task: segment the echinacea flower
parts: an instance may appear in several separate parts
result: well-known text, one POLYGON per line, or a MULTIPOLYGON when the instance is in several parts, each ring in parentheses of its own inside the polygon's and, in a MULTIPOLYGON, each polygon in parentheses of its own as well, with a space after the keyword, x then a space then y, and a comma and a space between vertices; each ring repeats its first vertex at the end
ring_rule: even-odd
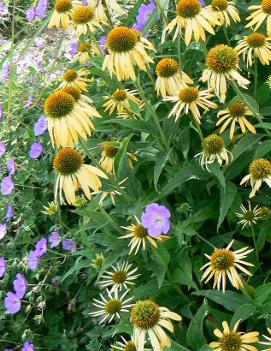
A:
POLYGON ((96 45, 91 41, 84 41, 79 44, 78 50, 73 59, 74 61, 78 61, 81 63, 79 64, 84 64, 88 62, 92 56, 100 54, 99 53, 99 51, 96 45))
POLYGON ((152 58, 147 54, 146 49, 155 51, 155 47, 136 30, 124 26, 120 26, 112 29, 109 33, 106 40, 106 47, 108 51, 108 55, 105 56, 102 68, 103 70, 108 69, 111 76, 115 75, 119 81, 129 79, 136 80, 135 66, 138 66, 141 70, 146 71, 148 67, 149 63, 153 63, 152 58))
POLYGON ((253 116, 252 112, 244 103, 240 102, 236 102, 231 104, 224 110, 218 111, 217 116, 219 119, 216 124, 218 126, 222 125, 219 131, 220 134, 224 132, 230 124, 230 139, 233 140, 235 131, 236 124, 239 124, 242 133, 245 134, 248 129, 251 133, 256 134, 256 130, 252 124, 247 120, 246 116, 253 116))
POLYGON ((99 270, 100 270, 103 264, 105 259, 102 253, 98 254, 96 252, 95 256, 96 257, 91 260, 91 266, 96 269, 99 270))
POLYGON ((244 229, 246 227, 250 227, 254 224, 256 224, 258 220, 262 217, 261 214, 261 208, 257 205, 253 208, 252 209, 251 204, 252 203, 248 202, 248 210, 242 203, 240 207, 242 213, 236 213, 237 216, 240 220, 236 223, 242 225, 242 229, 244 229))
POLYGON ((235 4, 233 1, 223 0, 212 0, 210 5, 205 8, 211 12, 213 16, 217 16, 219 19, 220 25, 224 25, 225 22, 226 28, 227 27, 231 25, 231 18, 236 24, 236 22, 240 22, 240 17, 237 8, 236 9, 235 4))
POLYGON ((114 292, 116 290, 128 289, 131 285, 135 285, 133 281, 137 279, 138 278, 140 274, 136 274, 138 267, 134 268, 133 269, 133 265, 126 261, 125 261, 121 264, 117 263, 117 265, 116 266, 112 266, 112 270, 105 271, 101 277, 99 281, 99 285, 103 288, 110 288, 109 292, 114 292))
POLYGON ((252 161, 249 167, 249 174, 245 176, 242 180, 240 184, 241 185, 250 181, 250 183, 252 190, 250 194, 249 193, 249 198, 251 198, 255 196, 257 191, 259 190, 263 183, 266 183, 271 189, 271 163, 269 160, 265 159, 257 159, 253 161, 252 161))
POLYGON ((202 7, 201 3, 197 0, 179 0, 176 6, 176 17, 167 25, 166 30, 170 33, 176 28, 173 38, 174 41, 178 35, 184 35, 184 40, 187 47, 190 43, 193 38, 197 43, 201 40, 205 41, 206 37, 205 30, 211 34, 215 34, 213 27, 215 25, 219 25, 219 18, 215 15, 206 10, 206 7, 202 7))
POLYGON ((181 71, 179 64, 177 61, 171 58, 162 58, 156 66, 156 70, 157 78, 155 86, 158 95, 160 94, 164 100, 168 96, 173 96, 178 94, 180 90, 180 87, 185 87, 189 84, 193 84, 193 80, 183 71, 181 71))
POLYGON ((225 166, 229 164, 233 160, 233 156, 232 153, 225 148, 225 143, 223 139, 219 136, 215 134, 212 134, 203 139, 202 146, 202 152, 196 155, 195 154, 195 158, 199 156, 199 160, 201 167, 206 169, 209 173, 211 171, 210 170, 208 166, 216 161, 220 166, 224 165, 225 166))
POLYGON ((210 49, 207 55, 206 62, 207 67, 202 74, 201 81, 208 82, 209 89, 213 89, 220 102, 224 103, 226 98, 227 86, 227 80, 236 80, 238 85, 246 89, 248 84, 251 82, 241 76, 241 75, 238 71, 238 64, 239 60, 237 51, 233 48, 227 45, 220 44, 210 49))
POLYGON ((108 323, 112 322, 115 319, 120 319, 120 313, 124 312, 128 313, 130 308, 132 307, 131 301, 133 300, 133 297, 128 298, 124 299, 129 292, 127 289, 120 297, 117 289, 112 293, 106 288, 106 296, 100 293, 101 300, 93 299, 94 303, 93 304, 98 310, 89 314, 93 317, 99 317, 100 321, 99 324, 108 323))
POLYGON ((25 277, 22 273, 18 273, 17 275, 16 273, 16 278, 13 282, 13 284, 14 290, 18 298, 21 299, 24 297, 27 291, 28 287, 28 283, 25 277))
POLYGON ((167 335, 163 328, 164 328, 173 333, 174 329, 171 320, 177 321, 181 321, 182 317, 178 314, 170 311, 167 307, 161 307, 153 301, 149 300, 145 300, 143 301, 139 301, 132 307, 131 314, 131 322, 134 327, 134 342, 136 346, 136 351, 144 351, 144 347, 146 338, 146 334, 148 336, 154 351, 161 351, 165 347, 170 348, 171 344, 171 340, 167 335))
MULTIPOLYGON (((105 199, 109 196, 114 206, 116 205, 115 202, 115 196, 117 195, 121 195, 121 192, 117 191, 119 190, 113 189, 115 190, 111 190, 107 191, 103 190, 91 193, 93 194, 91 195, 100 195, 99 202, 100 205, 102 205, 105 199)), ((125 189, 125 187, 124 186, 120 186, 128 179, 126 178, 117 184, 122 188, 120 189, 125 189)))
POLYGON ((243 60, 245 61, 248 67, 253 65, 253 61, 257 58, 260 60, 261 64, 265 65, 269 65, 271 60, 271 38, 266 37, 263 33, 256 32, 246 36, 241 40, 237 43, 236 49, 239 55, 242 55, 243 60))
POLYGON ((89 199, 91 198, 91 194, 90 189, 98 191, 102 185, 99 177, 107 179, 107 175, 99 169, 93 166, 88 164, 84 164, 83 157, 79 151, 69 148, 64 148, 57 153, 54 159, 53 164, 54 169, 57 174, 57 179, 55 189, 55 198, 59 193, 60 202, 61 204, 65 202, 63 198, 63 193, 64 191, 65 198, 69 204, 74 204, 76 200, 75 193, 77 189, 81 188, 86 197, 89 199))
POLYGON ((249 344, 258 343, 259 339, 259 332, 255 332, 255 331, 247 333, 237 331, 240 323, 240 320, 235 323, 232 331, 226 321, 222 321, 223 331, 216 329, 214 331, 215 336, 220 340, 212 342, 208 345, 215 351, 248 351, 246 350, 253 351, 258 351, 258 348, 249 344))
MULTIPOLYGON (((271 349, 271 337, 269 336, 267 336, 263 334, 262 336, 263 336, 266 341, 260 341, 259 344, 270 346, 269 348, 268 346, 268 349, 261 350, 264 351, 270 351, 271 349)), ((267 328, 268 333, 271 335, 271 328, 267 328)))
POLYGON ((49 29, 55 26, 58 28, 62 27, 65 28, 69 28, 72 14, 72 10, 74 5, 79 5, 81 1, 69 0, 56 0, 54 6, 54 10, 48 26, 49 29))
POLYGON ((2 256, 0 258, 0 278, 2 278, 5 274, 7 267, 6 259, 2 256))
POLYGON ((41 212, 49 216, 54 216, 58 213, 59 209, 59 208, 58 204, 53 201, 52 201, 48 203, 48 206, 44 206, 43 205, 44 211, 41 212))
MULTIPOLYGON (((111 346, 110 350, 113 351, 137 351, 136 344, 135 346, 134 336, 132 336, 130 340, 126 340, 122 335, 121 337, 122 341, 117 341, 116 344, 112 345, 111 346)), ((151 351, 153 350, 149 349, 144 348, 143 351, 151 351)))
POLYGON ((86 77, 89 73, 89 72, 83 69, 77 70, 77 71, 73 69, 68 69, 63 75, 63 80, 60 85, 60 88, 67 87, 72 87, 79 88, 81 92, 82 91, 88 92, 88 84, 91 80, 86 77))
POLYGON ((258 31, 257 30, 266 20, 266 28, 268 36, 271 36, 271 24, 270 26, 271 20, 271 4, 270 0, 262 0, 260 5, 252 5, 248 7, 248 10, 253 11, 252 14, 246 19, 250 22, 244 27, 247 28, 253 28, 254 31, 258 31))
POLYGON ((170 229, 171 224, 170 223, 171 212, 164 206, 156 203, 152 203, 152 204, 147 205, 141 217, 141 222, 144 228, 148 229, 148 234, 153 237, 159 236, 159 235, 163 234, 167 234, 170 229))
POLYGON ((12 314, 15 314, 20 311, 21 307, 21 301, 16 294, 12 292, 8 292, 7 295, 4 300, 5 306, 8 311, 12 314))
POLYGON ((86 0, 87 3, 91 6, 95 8, 95 13, 98 20, 103 23, 106 23, 108 20, 104 6, 105 5, 109 11, 109 13, 113 13, 119 15, 123 15, 126 13, 125 12, 118 3, 117 0, 105 0, 105 2, 97 0, 86 0))
POLYGON ((215 96, 211 93, 211 89, 204 90, 200 90, 199 87, 185 87, 181 88, 176 96, 168 96, 163 100, 168 101, 175 102, 175 105, 170 113, 167 117, 175 116, 175 120, 178 120, 182 114, 186 114, 191 113, 198 124, 201 124, 201 115, 199 107, 206 111, 217 108, 216 104, 209 99, 215 96))
POLYGON ((106 101, 103 105, 102 107, 105 107, 105 111, 109 111, 109 115, 110 115, 116 110, 118 114, 120 114, 124 112, 132 112, 133 110, 131 103, 136 104, 139 110, 143 106, 142 101, 135 96, 136 94, 136 90, 130 91, 132 90, 126 89, 117 89, 110 95, 103 96, 103 97, 106 101))
POLYGON ((95 12, 95 8, 88 5, 79 5, 81 6, 76 6, 73 10, 71 15, 74 27, 76 32, 78 36, 87 34, 89 31, 93 32, 98 28, 102 30, 102 28, 99 22, 96 17, 95 12))
POLYGON ((244 285, 241 277, 237 270, 238 269, 247 275, 252 276, 252 274, 243 266, 252 266, 254 265, 245 261, 244 260, 251 251, 252 253, 253 249, 248 249, 248 247, 244 247, 238 250, 234 251, 230 249, 234 242, 233 239, 227 246, 226 248, 215 249, 211 256, 204 254, 210 261, 199 270, 204 270, 201 280, 207 283, 214 277, 213 289, 217 288, 219 291, 222 285, 223 292, 225 292, 226 288, 227 277, 229 279, 233 287, 237 289, 242 288, 244 285))
POLYGON ((131 238, 128 247, 130 247, 130 249, 129 254, 130 254, 134 251, 135 256, 137 254, 141 246, 142 246, 143 250, 145 250, 148 242, 157 249, 157 245, 156 240, 161 241, 169 237, 165 235, 153 236, 148 235, 148 230, 142 225, 137 217, 135 217, 135 219, 137 223, 126 227, 121 227, 129 231, 129 233, 118 238, 121 239, 131 238))

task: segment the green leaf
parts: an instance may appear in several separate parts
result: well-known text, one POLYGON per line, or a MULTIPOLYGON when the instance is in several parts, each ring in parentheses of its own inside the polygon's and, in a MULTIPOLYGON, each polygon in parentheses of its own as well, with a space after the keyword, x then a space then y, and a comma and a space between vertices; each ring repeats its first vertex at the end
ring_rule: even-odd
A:
POLYGON ((220 212, 217 227, 217 231, 218 231, 228 212, 234 201, 235 197, 237 193, 237 189, 236 185, 231 182, 227 182, 226 185, 225 191, 222 190, 224 189, 220 189, 220 212))
POLYGON ((191 321, 187 331, 186 338, 188 345, 192 347, 193 349, 197 350, 206 343, 206 339, 203 332, 203 323, 204 319, 208 313, 208 305, 205 299, 204 301, 191 321))
POLYGON ((259 286, 256 288, 255 297, 255 303, 259 304, 263 304, 266 300, 266 299, 270 297, 271 293, 271 282, 263 285, 259 286))
POLYGON ((220 184, 224 192, 226 187, 225 178, 223 172, 221 169, 219 164, 218 163, 218 162, 211 163, 213 164, 208 165, 208 167, 214 176, 216 177, 220 184))
POLYGON ((259 145, 254 154, 254 157, 252 158, 256 159, 260 158, 264 156, 268 153, 271 152, 271 140, 266 140, 259 145))
POLYGON ((167 348, 167 347, 163 350, 168 351, 192 351, 183 346, 173 341, 172 340, 172 344, 170 348, 167 348))
POLYGON ((231 327, 233 327, 236 323, 239 320, 243 321, 247 319, 254 314, 254 313, 257 309, 258 308, 254 305, 250 303, 246 303, 238 307, 235 311, 232 318, 231 323, 231 327))
POLYGON ((154 171, 154 185, 156 190, 158 191, 157 189, 157 185, 158 181, 163 169, 167 162, 169 158, 169 155, 170 154, 162 152, 164 153, 158 153, 157 156, 157 160, 155 164, 154 171))
POLYGON ((122 144, 117 153, 115 157, 115 165, 117 170, 116 175, 117 175, 117 179, 121 180, 124 179, 127 173, 126 170, 128 166, 128 162, 127 149, 129 142, 133 134, 131 134, 123 140, 122 144), (125 161, 126 159, 126 163, 125 161))
POLYGON ((152 134, 156 132, 151 123, 146 121, 133 119, 129 120, 130 119, 110 119, 110 120, 105 122, 105 124, 109 124, 111 125, 113 123, 117 124, 122 125, 131 129, 134 130, 149 133, 147 134, 152 134))
POLYGON ((156 275, 158 283, 159 288, 161 287, 165 278, 165 276, 170 259, 170 256, 168 251, 164 246, 164 245, 159 243, 157 247, 158 248, 156 248, 152 246, 151 245, 155 260, 158 264, 153 265, 153 269, 156 275))
MULTIPOLYGON (((235 146, 232 151, 232 152, 234 159, 236 159, 246 151, 256 146, 254 145, 257 143, 258 143, 263 136, 264 135, 254 134, 248 134, 241 138, 241 139, 235 146)), ((270 122, 270 126, 271 128, 271 124, 270 122)))

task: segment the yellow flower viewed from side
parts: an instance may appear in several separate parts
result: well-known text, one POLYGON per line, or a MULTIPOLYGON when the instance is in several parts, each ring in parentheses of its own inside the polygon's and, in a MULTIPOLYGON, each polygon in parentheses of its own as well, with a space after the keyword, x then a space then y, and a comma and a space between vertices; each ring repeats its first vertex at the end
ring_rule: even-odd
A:
POLYGON ((139 109, 143 106, 143 105, 142 101, 135 96, 136 95, 136 91, 135 90, 131 91, 128 89, 118 89, 110 96, 103 96, 103 98, 107 101, 103 105, 104 108, 105 106, 105 111, 109 111, 109 115, 110 115, 116 110, 118 114, 122 114, 124 112, 133 112, 131 105, 131 101, 137 105, 139 109))
POLYGON ((102 30, 101 26, 96 18, 95 12, 95 8, 92 7, 87 5, 82 5, 75 7, 72 13, 72 19, 75 30, 78 36, 87 34, 89 31, 92 32, 96 29, 98 28, 102 30))
POLYGON ((130 251, 129 254, 134 253, 136 255, 141 247, 145 250, 147 246, 148 242, 156 248, 157 248, 157 244, 156 241, 161 241, 168 238, 169 237, 165 235, 153 236, 153 237, 149 235, 147 229, 143 227, 137 217, 135 217, 135 219, 137 223, 126 227, 121 227, 129 231, 129 233, 118 238, 120 239, 124 239, 128 238, 131 239, 128 245, 130 247, 130 251))
POLYGON ((204 7, 203 8, 198 0, 180 0, 176 6, 176 10, 177 14, 175 18, 167 25, 166 30, 170 33, 176 28, 173 40, 177 38, 178 34, 183 35, 184 31, 184 40, 187 47, 190 43, 193 38, 197 43, 201 40, 205 41, 206 39, 205 31, 206 31, 214 35, 215 33, 213 27, 215 25, 219 25, 219 18, 215 15, 214 15, 204 7))
POLYGON ((234 326, 232 330, 230 328, 227 322, 225 321, 222 322, 223 330, 215 329, 214 332, 215 335, 219 340, 215 342, 211 342, 209 345, 214 351, 259 351, 256 347, 249 344, 258 343, 259 339, 259 332, 255 332, 255 331, 247 333, 237 331, 240 323, 240 319, 234 326))
POLYGON ((132 308, 131 313, 131 322, 134 327, 134 340, 136 347, 136 351, 144 351, 144 347, 147 333, 152 346, 153 351, 162 351, 166 347, 171 347, 171 340, 167 335, 163 328, 173 333, 174 332, 174 328, 171 320, 177 321, 181 321, 182 317, 176 313, 172 312, 166 307, 161 307, 153 301, 149 300, 142 301, 138 301, 132 308))
MULTIPOLYGON (((88 0, 88 4, 91 6, 95 8, 96 16, 99 22, 105 23, 105 25, 108 21, 108 19, 105 10, 103 1, 97 0, 88 0)), ((112 13, 115 15, 123 15, 126 13, 125 12, 118 3, 117 0, 105 0, 105 5, 109 11, 110 15, 112 13)))
POLYGON ((253 114, 249 108, 245 104, 241 102, 236 102, 229 105, 227 109, 219 111, 217 115, 219 121, 215 124, 220 127, 220 134, 226 130, 229 125, 230 127, 230 139, 233 140, 235 131, 236 124, 239 124, 242 133, 245 134, 248 129, 251 133, 256 134, 256 130, 252 124, 247 120, 246 116, 253 116, 253 114))
POLYGON ((197 123, 201 125, 201 115, 199 107, 206 111, 217 108, 216 104, 209 100, 215 95, 212 94, 210 89, 206 90, 201 90, 197 87, 185 87, 180 89, 178 95, 166 97, 164 100, 167 101, 176 102, 174 107, 168 116, 169 118, 174 115, 177 121, 183 114, 187 114, 191 112, 197 123))
POLYGON ((213 289, 217 288, 218 291, 222 287, 224 293, 226 289, 226 283, 228 277, 233 287, 238 289, 243 287, 243 282, 241 277, 237 270, 238 269, 251 277, 253 275, 243 266, 252 266, 254 265, 243 260, 254 250, 247 247, 234 251, 230 250, 230 249, 234 241, 233 239, 226 248, 219 249, 215 249, 211 256, 204 254, 210 261, 201 268, 204 272, 201 281, 208 283, 214 277, 213 289))
POLYGON ((261 33, 256 32, 244 37, 244 39, 240 40, 237 45, 236 49, 239 55, 242 55, 244 62, 246 62, 247 66, 252 66, 254 59, 258 58, 263 65, 269 65, 271 60, 271 38, 267 38, 266 36, 261 33))
POLYGON ((77 71, 72 69, 68 69, 63 75, 63 80, 61 84, 60 83, 60 88, 65 87, 74 87, 78 88, 83 91, 87 92, 88 90, 88 84, 91 80, 86 77, 89 73, 88 71, 84 70, 81 69, 77 71))
POLYGON ((262 0, 260 5, 252 5, 247 8, 251 11, 255 11, 246 19, 250 21, 249 22, 245 27, 246 28, 253 28, 254 31, 258 31, 257 30, 266 20, 266 28, 268 36, 271 36, 271 4, 270 0, 262 0))
POLYGON ((153 63, 152 58, 147 54, 146 49, 155 51, 155 47, 136 30, 123 26, 119 26, 111 30, 108 35, 105 43, 109 53, 105 58, 103 64, 103 69, 108 69, 111 76, 115 75, 119 81, 129 79, 136 80, 135 67, 138 66, 141 70, 146 71, 148 67, 149 63, 153 63))
POLYGON ((180 90, 180 87, 185 87, 189 84, 193 84, 193 80, 184 72, 180 70, 180 67, 177 61, 171 58, 162 58, 158 63, 156 67, 157 80, 156 81, 155 88, 158 95, 160 94, 164 99, 168 96, 172 96, 177 95, 180 90))
POLYGON ((224 25, 225 22, 226 26, 227 27, 231 25, 231 19, 235 22, 240 22, 240 19, 238 11, 235 6, 234 2, 233 1, 223 0, 212 0, 210 5, 206 7, 210 12, 213 16, 217 16, 219 19, 220 25, 224 25))
POLYGON ((207 69, 204 69, 201 79, 204 82, 208 82, 209 88, 214 90, 216 96, 219 98, 220 102, 225 102, 227 89, 227 80, 236 80, 238 85, 244 88, 247 88, 247 86, 250 82, 239 74, 238 69, 238 64, 239 60, 237 51, 233 48, 227 45, 221 44, 210 49, 207 55, 206 61, 207 69))
MULTIPOLYGON (((270 351, 271 349, 271 338, 270 336, 262 335, 266 341, 261 341, 259 342, 260 344, 270 346, 269 348, 262 350, 263 351, 270 351)), ((271 335, 271 328, 267 328, 268 333, 271 335)))
POLYGON ((99 53, 99 49, 98 51, 97 46, 90 41, 84 41, 79 44, 78 52, 77 53, 74 57, 73 59, 75 62, 78 61, 81 63, 79 64, 83 64, 87 63, 92 56, 100 54, 99 53))
POLYGON ((54 7, 53 13, 49 23, 48 26, 49 29, 55 26, 58 28, 62 27, 65 28, 69 28, 70 24, 71 14, 72 16, 72 10, 74 5, 79 5, 81 1, 67 0, 56 0, 54 7))
POLYGON ((269 160, 265 159, 257 159, 253 161, 252 161, 249 167, 249 174, 245 176, 242 180, 240 184, 241 185, 250 181, 250 183, 252 190, 249 196, 249 198, 251 198, 255 196, 257 191, 259 190, 263 183, 266 183, 271 189, 271 163, 269 160))
POLYGON ((59 151, 56 155, 53 162, 53 167, 57 175, 57 179, 55 187, 55 199, 59 194, 60 203, 64 205, 63 193, 68 204, 74 204, 76 201, 76 191, 81 189, 87 198, 90 199, 91 195, 90 189, 97 191, 101 188, 102 184, 99 177, 103 178, 107 178, 106 174, 97 168, 92 166, 93 165, 84 164, 83 157, 79 151, 69 148, 64 148, 59 151))

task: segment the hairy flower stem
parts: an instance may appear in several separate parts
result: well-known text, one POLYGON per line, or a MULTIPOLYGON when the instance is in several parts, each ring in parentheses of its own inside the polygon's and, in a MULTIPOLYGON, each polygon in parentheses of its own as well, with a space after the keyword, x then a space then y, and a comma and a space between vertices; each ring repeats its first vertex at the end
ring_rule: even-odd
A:
POLYGON ((228 45, 231 46, 231 45, 227 32, 226 22, 224 22, 223 26, 223 30, 225 37, 226 40, 228 45))
POLYGON ((255 231, 253 223, 252 223, 251 227, 251 231, 253 240, 254 246, 256 257, 257 263, 259 268, 260 266, 259 255, 256 241, 255 232, 255 231))
POLYGON ((258 65, 257 58, 255 58, 254 67, 254 97, 256 100, 257 96, 257 87, 258 83, 257 85, 258 81, 258 65))
POLYGON ((196 127, 197 130, 201 140, 202 142, 204 138, 203 135, 202 131, 198 122, 195 118, 194 120, 196 127))

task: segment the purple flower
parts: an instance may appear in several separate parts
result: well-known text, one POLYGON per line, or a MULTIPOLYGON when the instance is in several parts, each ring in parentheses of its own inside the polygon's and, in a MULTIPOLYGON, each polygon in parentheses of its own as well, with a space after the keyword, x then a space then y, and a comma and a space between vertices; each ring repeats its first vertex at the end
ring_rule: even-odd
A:
POLYGON ((73 56, 74 55, 78 52, 78 44, 74 42, 74 43, 71 44, 70 54, 73 56))
POLYGON ((144 27, 147 23, 149 19, 149 18, 152 14, 156 8, 156 5, 152 0, 148 5, 144 4, 141 5, 138 11, 138 16, 137 14, 136 19, 139 24, 143 24, 144 27))
POLYGON ((3 108, 1 104, 0 105, 0 121, 2 119, 3 115, 3 108))
POLYGON ((8 176, 4 177, 1 183, 1 193, 4 195, 10 195, 13 190, 15 186, 13 180, 11 176, 8 176))
POLYGON ((15 162, 14 158, 10 157, 7 161, 7 167, 9 175, 9 176, 13 176, 15 174, 16 168, 15 162))
POLYGON ((7 233, 7 225, 5 224, 1 224, 0 222, 0 240, 2 240, 4 238, 7 233))
POLYGON ((202 6, 206 6, 205 1, 203 0, 199 0, 199 1, 202 6))
POLYGON ((49 237, 50 247, 53 248, 57 246, 58 246, 61 241, 61 237, 59 233, 60 232, 55 231, 53 232, 49 235, 49 237))
POLYGON ((99 45, 101 50, 104 52, 106 52, 106 43, 107 37, 105 36, 101 36, 99 43, 101 45, 99 45))
POLYGON ((170 221, 169 219, 171 215, 169 211, 165 206, 157 204, 158 203, 153 203, 151 204, 150 204, 145 208, 145 212, 142 214, 141 219, 141 224, 148 230, 148 234, 151 236, 158 236, 162 234, 167 234, 170 228, 170 221))
POLYGON ((36 270, 38 268, 40 261, 40 260, 35 251, 31 251, 29 252, 28 261, 28 265, 29 269, 34 270, 36 270))
POLYGON ((35 248, 35 253, 38 258, 43 256, 47 251, 47 240, 46 238, 42 238, 36 243, 35 248))
POLYGON ((35 19, 36 15, 36 10, 34 6, 31 6, 27 11, 26 16, 29 22, 31 22, 35 19))
POLYGON ((3 81, 7 82, 9 80, 10 70, 10 64, 9 62, 5 62, 3 65, 2 72, 2 77, 3 81))
POLYGON ((76 251, 76 243, 71 240, 67 239, 65 240, 63 240, 62 245, 64 250, 73 251, 71 252, 76 251))
POLYGON ((22 347, 21 351, 35 351, 34 345, 28 341, 27 340, 24 344, 23 349, 22 347))
POLYGON ((12 218, 14 214, 14 207, 10 205, 8 205, 7 210, 6 217, 5 217, 7 222, 9 222, 12 218))
POLYGON ((43 144, 39 141, 37 142, 32 144, 29 152, 29 157, 33 159, 35 159, 39 158, 42 154, 44 150, 43 149, 43 144))
POLYGON ((34 128, 35 136, 40 136, 44 134, 47 131, 48 127, 48 122, 47 118, 46 118, 42 115, 34 125, 34 128))
POLYGON ((13 349, 6 349, 3 351, 13 351, 13 349))
POLYGON ((14 314, 21 310, 21 302, 20 300, 15 293, 9 291, 5 299, 4 300, 5 306, 8 311, 12 314, 14 314))
POLYGON ((39 0, 38 4, 36 8, 36 17, 37 15, 40 19, 44 19, 46 17, 46 13, 48 8, 48 0, 39 0))
POLYGON ((2 141, 0 141, 0 158, 1 156, 2 158, 3 154, 4 156, 7 150, 6 144, 2 141))
POLYGON ((0 277, 1 279, 4 275, 6 271, 7 266, 5 258, 2 256, 0 258, 0 277))
POLYGON ((28 288, 28 283, 25 277, 22 273, 18 273, 16 276, 16 278, 13 282, 13 286, 16 294, 19 299, 22 299, 25 295, 28 288))
POLYGON ((24 108, 29 109, 27 108, 31 107, 31 104, 32 106, 34 99, 33 101, 33 96, 30 96, 28 99, 27 103, 24 105, 24 108))

